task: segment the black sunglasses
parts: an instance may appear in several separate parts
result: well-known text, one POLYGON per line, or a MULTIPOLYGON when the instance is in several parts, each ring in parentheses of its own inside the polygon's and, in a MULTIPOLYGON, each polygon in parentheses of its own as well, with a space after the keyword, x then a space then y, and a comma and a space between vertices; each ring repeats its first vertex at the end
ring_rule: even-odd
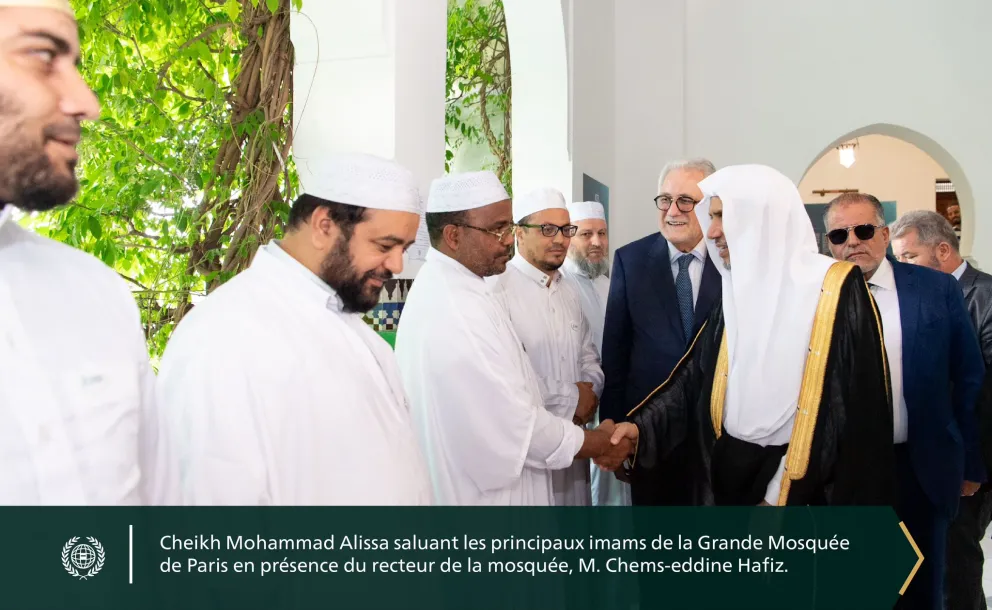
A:
POLYGON ((827 237, 833 245, 843 245, 848 239, 849 232, 853 231, 858 240, 862 241, 866 241, 870 240, 874 237, 876 229, 885 227, 885 225, 862 224, 862 225, 836 229, 827 233, 827 237))

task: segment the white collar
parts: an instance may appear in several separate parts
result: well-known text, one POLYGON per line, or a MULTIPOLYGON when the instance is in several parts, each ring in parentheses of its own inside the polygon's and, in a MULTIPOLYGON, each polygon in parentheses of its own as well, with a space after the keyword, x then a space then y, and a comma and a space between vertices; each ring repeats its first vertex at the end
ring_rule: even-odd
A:
POLYGON ((967 261, 963 261, 952 273, 956 280, 960 280, 968 265, 967 261))
POLYGON ((895 291, 896 287, 892 265, 887 258, 884 258, 872 276, 868 283, 888 291, 895 291))
POLYGON ((693 255, 700 263, 705 263, 707 253, 707 249, 705 239, 701 239, 693 249, 687 253, 680 251, 675 245, 668 241, 668 245, 670 257, 670 262, 674 263, 684 255, 689 254, 693 255))
POLYGON ((15 208, 12 204, 5 204, 0 213, 0 228, 6 225, 12 216, 15 208))
POLYGON ((470 270, 461 263, 443 252, 431 246, 425 258, 426 262, 434 261, 443 265, 448 268, 453 270, 464 276, 486 284, 485 278, 481 277, 470 270))
POLYGON ((308 286, 319 289, 318 296, 325 301, 327 309, 341 313, 344 305, 335 290, 303 264, 288 253, 280 246, 278 240, 272 240, 260 250, 256 257, 260 254, 268 257, 277 262, 286 270, 291 270, 293 277, 306 280, 308 286))
MULTIPOLYGON (((548 287, 550 276, 525 259, 521 254, 517 253, 509 263, 531 280, 539 284, 543 287, 548 287)), ((560 283, 562 279, 562 274, 558 271, 555 275, 551 285, 553 287, 560 283)))

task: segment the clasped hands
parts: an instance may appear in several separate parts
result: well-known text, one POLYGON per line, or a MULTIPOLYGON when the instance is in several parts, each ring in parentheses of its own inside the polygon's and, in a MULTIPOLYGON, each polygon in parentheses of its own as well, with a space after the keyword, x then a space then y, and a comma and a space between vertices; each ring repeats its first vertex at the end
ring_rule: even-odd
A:
POLYGON ((600 455, 592 459, 603 471, 615 471, 619 469, 627 458, 633 454, 636 441, 638 437, 638 430, 635 424, 624 422, 616 424, 611 420, 604 420, 595 431, 603 433, 606 443, 600 455))

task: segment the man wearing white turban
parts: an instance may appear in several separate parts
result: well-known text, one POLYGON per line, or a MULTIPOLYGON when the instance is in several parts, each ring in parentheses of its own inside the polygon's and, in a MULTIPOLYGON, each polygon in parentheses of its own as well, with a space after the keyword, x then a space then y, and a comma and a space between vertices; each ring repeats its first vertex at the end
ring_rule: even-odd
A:
POLYGON ((587 430, 546 408, 540 381, 504 307, 497 301, 486 278, 507 271, 514 227, 510 198, 493 172, 484 171, 446 176, 435 180, 431 187, 426 218, 432 246, 407 299, 397 335, 396 353, 420 438, 431 465, 431 477, 437 503, 451 505, 554 505, 552 472, 569 468, 576 459, 595 458, 618 467, 631 449, 629 441, 611 447, 612 421, 603 429, 587 430))
POLYGON ((5 376, 0 393, 0 503, 19 505, 106 505, 168 503, 175 497, 169 474, 170 459, 160 436, 153 406, 154 382, 137 308, 127 285, 117 274, 90 255, 23 230, 14 217, 15 207, 27 213, 50 210, 71 201, 79 186, 74 172, 82 122, 99 117, 99 102, 78 73, 79 50, 78 27, 68 0, 0 0, 0 337, 0 368, 5 376))
POLYGON ((705 198, 696 209, 712 257, 722 259, 723 298, 668 381, 628 414, 628 422, 619 424, 614 436, 638 437, 630 475, 635 478, 677 444, 688 443, 691 448, 692 498, 698 505, 891 505, 894 500, 894 463, 892 409, 879 316, 858 266, 819 255, 812 227, 795 186, 783 174, 764 166, 747 165, 723 168, 699 184, 705 198))
POLYGON ((402 270, 404 251, 415 241, 422 205, 415 180, 410 172, 394 162, 363 154, 343 154, 299 162, 304 193, 293 203, 285 238, 260 247, 248 269, 213 292, 181 321, 168 344, 159 375, 161 402, 178 455, 184 503, 202 505, 410 505, 431 503, 427 470, 412 427, 405 394, 390 346, 362 320, 362 314, 376 305, 383 283, 402 270))

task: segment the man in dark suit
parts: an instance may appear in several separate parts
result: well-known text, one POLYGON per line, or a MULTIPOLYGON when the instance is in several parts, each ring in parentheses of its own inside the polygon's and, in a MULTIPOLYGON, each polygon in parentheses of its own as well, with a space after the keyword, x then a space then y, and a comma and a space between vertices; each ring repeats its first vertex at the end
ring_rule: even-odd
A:
MULTIPOLYGON (((900 262, 926 266, 952 275, 961 287, 972 325, 977 332, 986 368, 986 375, 981 394, 975 408, 978 419, 984 462, 987 472, 992 472, 992 359, 992 275, 979 271, 964 261, 960 254, 956 233, 946 218, 933 211, 915 211, 906 214, 891 226, 893 252, 900 262)), ((949 527, 945 570, 947 606, 954 610, 986 610, 986 599, 982 584, 984 558, 981 542, 992 520, 992 485, 985 483, 974 495, 962 497, 957 516, 949 527)))
MULTIPOLYGON (((619 249, 615 256, 606 311, 602 355, 605 384, 600 403, 600 418, 619 422, 669 376, 705 319, 721 292, 721 276, 709 259, 700 226, 693 210, 702 197, 697 182, 716 171, 713 164, 705 160, 670 162, 661 173, 655 204, 659 211, 660 232, 641 239, 619 249)), ((677 505, 690 503, 688 477, 683 449, 677 448, 661 461, 658 468, 642 477, 631 489, 632 503, 636 505, 677 505)))
POLYGON ((923 267, 904 264, 885 257, 890 238, 880 202, 872 195, 853 193, 840 196, 829 204, 824 220, 833 257, 858 264, 870 286, 881 316, 892 387, 897 491, 896 510, 925 557, 922 565, 897 607, 935 609, 943 608, 944 561, 948 527, 957 512, 960 496, 973 494, 985 477, 974 407, 984 379, 985 368, 976 334, 970 323, 960 287, 951 276, 923 267))

